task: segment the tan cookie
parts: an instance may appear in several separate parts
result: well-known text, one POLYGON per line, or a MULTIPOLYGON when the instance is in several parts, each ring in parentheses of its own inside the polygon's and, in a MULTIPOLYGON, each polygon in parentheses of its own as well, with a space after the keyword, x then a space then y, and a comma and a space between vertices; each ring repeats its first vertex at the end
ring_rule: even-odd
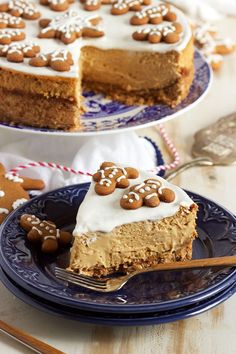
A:
POLYGON ((88 11, 93 11, 97 10, 102 6, 100 5, 107 4, 112 4, 117 0, 80 0, 81 3, 84 4, 84 9, 88 11))
POLYGON ((25 61, 24 60, 24 58, 30 58, 35 57, 38 52, 40 51, 40 47, 34 44, 30 43, 21 43, 15 44, 17 43, 14 43, 0 47, 0 57, 6 57, 8 61, 17 63, 25 61))
POLYGON ((25 39, 25 33, 19 30, 0 30, 0 44, 4 45, 9 44, 12 42, 16 41, 20 41, 25 39))
POLYGON ((27 190, 40 190, 44 188, 44 182, 41 180, 31 179, 24 177, 19 177, 18 175, 14 175, 10 173, 6 173, 4 166, 0 162, 0 225, 5 218, 9 215, 9 213, 28 200, 29 200, 29 195, 27 190))
POLYGON ((130 167, 124 168, 118 166, 112 162, 105 162, 101 164, 101 165, 99 170, 93 175, 93 179, 96 183, 95 188, 96 193, 100 195, 108 195, 114 192, 115 188, 127 188, 129 185, 129 179, 135 179, 139 176, 139 172, 134 168, 130 167))
POLYGON ((20 224, 23 229, 27 232, 27 239, 33 243, 40 244, 42 252, 47 253, 53 253, 57 251, 59 247, 64 247, 70 244, 72 240, 72 234, 68 232, 59 230, 53 222, 39 219, 35 215, 23 214, 20 219, 20 224))
POLYGON ((40 25, 44 27, 40 32, 38 38, 57 38, 61 40, 65 44, 69 44, 73 42, 80 37, 89 37, 93 38, 98 37, 103 37, 104 33, 97 25, 101 19, 98 15, 87 17, 83 17, 79 12, 75 11, 69 11, 64 14, 53 19, 54 20, 43 19, 43 21, 40 21, 40 25))
POLYGON ((156 6, 149 6, 144 8, 140 11, 138 12, 131 18, 130 23, 133 25, 142 25, 150 23, 153 24, 158 24, 164 21, 166 21, 175 22, 177 18, 176 14, 170 11, 170 6, 167 4, 160 4, 156 6))
POLYGON ((9 28, 20 29, 25 28, 25 23, 21 18, 15 17, 7 13, 0 13, 0 29, 9 28))
POLYGON ((165 188, 161 187, 161 182, 157 179, 147 179, 142 183, 132 186, 129 191, 124 194, 120 201, 121 207, 128 210, 134 210, 139 208, 144 205, 148 207, 157 207, 160 203, 160 201, 167 203, 173 202, 175 198, 175 193, 171 190, 169 188, 165 188))
POLYGON ((126 13, 129 11, 139 11, 141 10, 143 5, 150 5, 151 1, 152 0, 118 0, 112 5, 111 14, 116 15, 121 15, 126 13))
POLYGON ((69 71, 72 65, 73 65, 73 61, 71 53, 66 50, 59 50, 48 54, 47 55, 41 54, 38 56, 33 58, 29 60, 29 65, 37 67, 42 67, 49 66, 54 70, 62 72, 67 71, 69 71))
POLYGON ((176 43, 180 40, 182 31, 182 27, 181 24, 174 22, 174 23, 167 25, 161 25, 154 27, 149 27, 143 28, 134 32, 132 36, 134 40, 141 41, 148 41, 153 44, 161 42, 164 42, 170 44, 176 43))
POLYGON ((40 17, 40 13, 34 3, 27 0, 10 0, 5 3, 0 4, 0 12, 7 12, 13 16, 17 17, 21 17, 25 19, 31 20, 35 20, 39 18, 40 17))
POLYGON ((60 12, 61 11, 65 11, 69 8, 70 4, 74 2, 74 0, 40 0, 40 4, 42 5, 49 6, 51 10, 60 12))

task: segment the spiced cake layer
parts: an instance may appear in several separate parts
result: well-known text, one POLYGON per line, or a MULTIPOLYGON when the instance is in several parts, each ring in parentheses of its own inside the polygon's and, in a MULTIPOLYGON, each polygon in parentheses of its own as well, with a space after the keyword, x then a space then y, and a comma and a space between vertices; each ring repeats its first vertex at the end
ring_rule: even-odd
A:
POLYGON ((132 180, 127 178, 129 182, 129 186, 114 189, 112 193, 104 195, 98 194, 97 189, 101 186, 106 188, 107 180, 118 180, 119 184, 126 177, 125 172, 118 167, 110 164, 110 170, 103 164, 100 169, 101 179, 93 181, 78 211, 76 226, 74 232, 75 239, 71 250, 70 265, 69 269, 79 273, 94 276, 107 275, 117 271, 129 272, 135 269, 141 269, 165 262, 185 261, 192 258, 192 243, 196 236, 196 222, 197 206, 182 189, 169 183, 156 175, 140 171, 138 177, 132 180), (124 177, 120 178, 120 170, 124 177), (114 173, 117 169, 119 173, 114 173))
MULTIPOLYGON (((191 28, 182 12, 174 7, 156 0, 150 1, 151 5, 145 7, 146 2, 142 0, 137 0, 141 11, 136 12, 130 11, 116 16, 111 13, 113 5, 103 5, 95 11, 86 11, 83 4, 79 2, 72 3, 66 11, 55 12, 48 6, 41 6, 38 0, 34 3, 40 14, 38 18, 33 20, 25 20, 24 13, 19 18, 24 24, 25 28, 17 29, 25 34, 25 40, 0 45, 0 96, 1 102, 7 102, 0 108, 0 121, 42 127, 70 130, 78 129, 80 125, 80 114, 87 108, 83 106, 82 93, 82 88, 104 93, 108 97, 130 104, 149 104, 164 103, 173 107, 183 100, 188 94, 193 78, 194 71, 193 58, 193 45, 191 28), (150 23, 135 25, 130 23, 135 15, 138 19, 144 15, 145 11, 154 12, 153 16, 159 14, 162 20, 157 24, 150 23), (155 31, 156 38, 160 35, 159 42, 151 43, 148 36, 138 41, 137 37, 148 31, 155 31), (39 24, 46 19, 50 22, 46 28, 40 28, 39 24), (50 31, 55 33, 55 38, 48 38, 50 31), (77 39, 79 29, 83 36, 77 39), (70 44, 64 44, 69 39, 70 44), (19 54, 24 57, 19 60, 19 54)), ((7 1, 0 0, 0 44, 2 36, 1 31, 1 17, 10 15, 11 11, 3 12, 2 4, 7 1)), ((30 3, 26 0, 21 0, 25 5, 30 3)), ((14 31, 10 28, 4 28, 4 31, 14 31)), ((9 23, 5 20, 5 26, 10 27, 9 23)))

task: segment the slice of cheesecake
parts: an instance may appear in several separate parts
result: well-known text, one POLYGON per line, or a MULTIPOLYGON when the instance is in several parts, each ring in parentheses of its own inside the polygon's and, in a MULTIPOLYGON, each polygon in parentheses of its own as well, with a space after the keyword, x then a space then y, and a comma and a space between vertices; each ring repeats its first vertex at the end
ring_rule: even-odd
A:
POLYGON ((196 222, 197 206, 183 190, 176 186, 153 174, 129 168, 124 168, 111 163, 103 163, 98 171, 93 177, 93 181, 86 196, 79 209, 74 234, 75 238, 71 253, 69 269, 84 274, 92 276, 103 276, 119 271, 129 272, 133 270, 150 267, 158 263, 181 261, 192 259, 192 243, 196 236, 196 222))

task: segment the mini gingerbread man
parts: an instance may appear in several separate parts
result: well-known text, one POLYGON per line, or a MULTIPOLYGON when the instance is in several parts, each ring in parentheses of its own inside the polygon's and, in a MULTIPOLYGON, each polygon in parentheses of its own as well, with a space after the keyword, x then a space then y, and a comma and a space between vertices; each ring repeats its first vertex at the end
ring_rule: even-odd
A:
POLYGON ((57 251, 59 247, 64 247, 70 244, 72 240, 72 234, 68 232, 57 229, 55 224, 51 221, 42 220, 35 216, 36 215, 23 214, 20 219, 20 224, 23 229, 28 232, 27 234, 27 238, 30 242, 41 245, 41 249, 43 253, 53 253, 57 251))
POLYGON ((175 199, 175 193, 171 189, 167 188, 161 187, 161 183, 160 180, 154 179, 147 179, 142 183, 131 187, 128 192, 125 193, 121 199, 120 202, 121 207, 128 210, 137 209, 144 205, 148 207, 157 207, 160 203, 160 201, 167 203, 172 203, 175 199))
POLYGON ((108 195, 114 192, 115 188, 127 188, 129 185, 129 179, 135 179, 140 175, 137 169, 131 167, 123 168, 118 166, 112 162, 105 162, 101 164, 100 168, 93 176, 93 180, 96 182, 95 187, 95 192, 100 195, 108 195))
POLYGON ((14 175, 10 173, 6 173, 4 166, 0 162, 0 225, 11 211, 12 211, 25 202, 30 198, 27 190, 40 190, 44 188, 44 183, 42 180, 32 179, 24 177, 19 177, 18 175, 14 175))
POLYGON ((170 10, 170 5, 166 4, 160 4, 156 6, 149 6, 144 8, 140 11, 133 15, 130 21, 131 25, 143 25, 149 23, 154 24, 158 24, 164 21, 175 22, 177 18, 176 14, 170 10))

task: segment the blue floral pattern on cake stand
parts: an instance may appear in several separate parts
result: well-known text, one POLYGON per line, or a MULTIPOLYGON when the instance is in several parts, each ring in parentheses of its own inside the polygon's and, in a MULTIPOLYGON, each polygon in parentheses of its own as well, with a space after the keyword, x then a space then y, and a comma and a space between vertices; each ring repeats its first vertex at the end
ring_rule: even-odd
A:
POLYGON ((202 100, 205 96, 209 89, 212 77, 212 73, 208 64, 198 51, 196 51, 194 60, 195 66, 195 76, 189 94, 186 99, 182 101, 179 105, 174 108, 165 105, 145 106, 128 106, 124 104, 104 98, 103 94, 95 94, 92 92, 84 92, 85 104, 87 108, 87 112, 81 117, 82 127, 79 131, 71 132, 66 132, 57 130, 26 127, 21 125, 15 126, 5 123, 0 123, 0 128, 15 129, 19 131, 37 134, 47 134, 73 136, 82 135, 82 136, 89 135, 120 132, 124 130, 131 130, 150 126, 165 122, 165 121, 176 117, 188 110, 192 108, 202 100))

